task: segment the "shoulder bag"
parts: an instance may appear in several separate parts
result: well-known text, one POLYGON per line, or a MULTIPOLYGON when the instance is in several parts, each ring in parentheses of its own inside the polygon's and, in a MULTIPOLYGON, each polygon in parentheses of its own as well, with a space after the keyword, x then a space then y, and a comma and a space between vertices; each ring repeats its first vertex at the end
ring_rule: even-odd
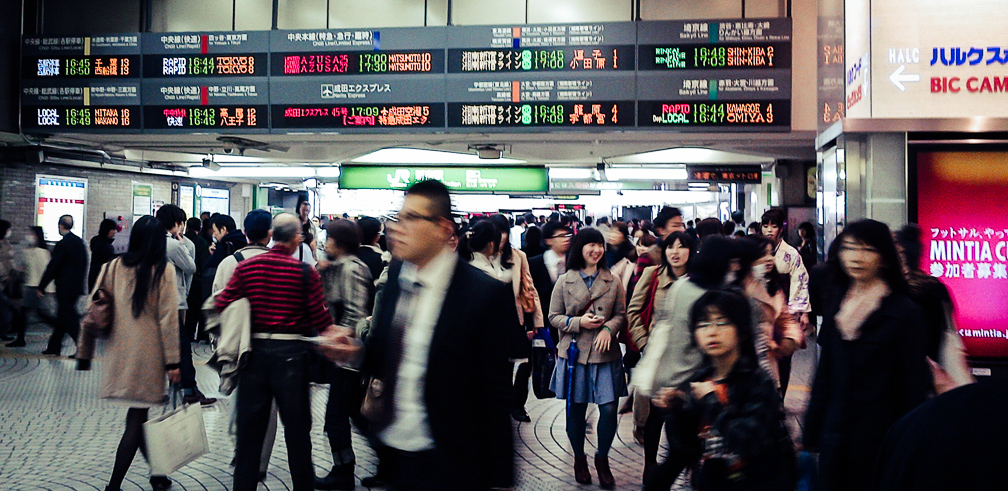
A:
POLYGON ((94 289, 90 296, 90 301, 87 309, 81 321, 81 327, 99 337, 105 337, 110 331, 114 316, 114 299, 112 294, 114 290, 116 265, 122 259, 115 259, 104 266, 96 282, 94 289), (112 269, 112 280, 110 286, 106 286, 105 279, 108 269, 112 269))

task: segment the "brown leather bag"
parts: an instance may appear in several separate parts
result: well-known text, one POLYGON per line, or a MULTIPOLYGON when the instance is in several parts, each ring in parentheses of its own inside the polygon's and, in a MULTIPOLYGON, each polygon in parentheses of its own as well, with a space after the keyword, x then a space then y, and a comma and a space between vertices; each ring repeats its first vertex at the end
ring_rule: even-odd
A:
POLYGON ((114 317, 114 300, 112 294, 114 290, 115 265, 122 260, 115 259, 105 265, 97 280, 87 309, 81 321, 81 327, 98 337, 108 336, 114 317), (106 274, 112 268, 111 281, 106 285, 106 274))

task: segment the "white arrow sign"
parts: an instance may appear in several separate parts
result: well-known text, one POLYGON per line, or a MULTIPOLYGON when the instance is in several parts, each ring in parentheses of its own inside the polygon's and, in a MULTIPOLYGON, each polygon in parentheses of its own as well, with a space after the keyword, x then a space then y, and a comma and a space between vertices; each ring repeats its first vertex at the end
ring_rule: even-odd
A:
POLYGON ((892 83, 901 91, 905 91, 906 89, 902 82, 917 82, 921 79, 919 74, 903 74, 906 65, 900 65, 900 67, 895 70, 889 78, 892 83))

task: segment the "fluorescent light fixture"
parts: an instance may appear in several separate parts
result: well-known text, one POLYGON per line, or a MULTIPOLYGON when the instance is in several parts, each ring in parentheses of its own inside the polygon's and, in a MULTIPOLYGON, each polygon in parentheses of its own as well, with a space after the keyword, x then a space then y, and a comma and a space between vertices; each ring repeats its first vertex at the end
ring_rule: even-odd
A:
POLYGON ((659 181, 686 180, 688 175, 686 168, 635 167, 631 168, 621 167, 608 167, 605 172, 608 180, 612 181, 621 180, 638 180, 659 181))
POLYGON ((315 168, 316 175, 321 178, 338 178, 340 175, 340 168, 337 166, 332 166, 330 167, 319 167, 315 168))
POLYGON ((705 190, 703 191, 709 190, 710 186, 707 182, 692 182, 688 184, 689 190, 705 190))
POLYGON ((308 178, 310 179, 306 179, 303 183, 305 187, 309 188, 313 188, 318 187, 319 183, 319 181, 315 178, 308 178))
POLYGON ((548 170, 550 180, 551 179, 591 179, 593 175, 593 169, 584 168, 552 167, 548 170))
POLYGON ((684 147, 682 148, 673 148, 610 158, 605 161, 611 164, 668 164, 672 163, 687 164, 752 164, 773 163, 773 158, 702 148, 694 148, 684 147))
POLYGON ((295 167, 283 166, 228 167, 222 167, 217 172, 200 166, 189 167, 189 174, 193 177, 206 177, 210 178, 219 177, 250 178, 308 178, 313 177, 317 174, 313 167, 300 166, 295 167))
MULTIPOLYGON (((408 148, 384 148, 351 160, 355 163, 398 164, 454 164, 487 165, 486 159, 481 159, 475 154, 408 148)), ((515 164, 523 163, 527 161, 507 158, 494 159, 494 164, 515 164)))

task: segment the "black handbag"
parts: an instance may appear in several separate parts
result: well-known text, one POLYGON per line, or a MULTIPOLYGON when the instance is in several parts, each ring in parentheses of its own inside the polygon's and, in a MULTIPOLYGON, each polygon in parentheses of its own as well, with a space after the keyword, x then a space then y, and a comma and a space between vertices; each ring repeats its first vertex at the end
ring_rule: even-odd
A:
POLYGON ((550 388, 550 383, 556 364, 556 349, 548 329, 540 328, 535 330, 532 342, 532 386, 534 395, 539 399, 553 398, 557 395, 550 388))

